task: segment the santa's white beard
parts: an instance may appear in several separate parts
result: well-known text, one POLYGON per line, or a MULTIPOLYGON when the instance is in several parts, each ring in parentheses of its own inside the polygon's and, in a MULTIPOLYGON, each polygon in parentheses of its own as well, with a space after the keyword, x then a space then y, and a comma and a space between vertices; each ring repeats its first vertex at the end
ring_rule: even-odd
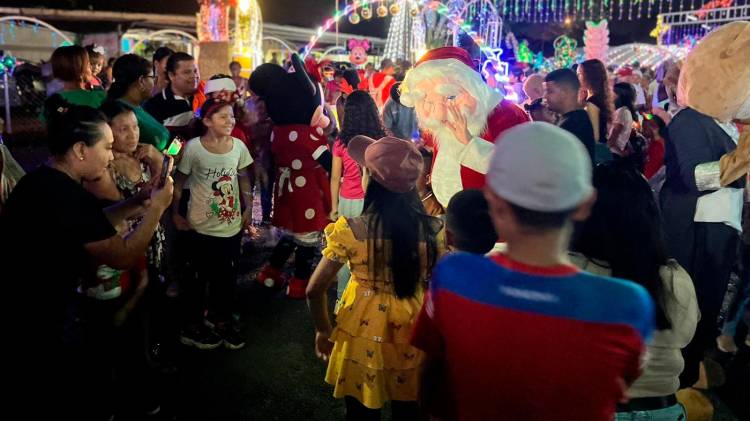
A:
MULTIPOLYGON (((445 123, 437 119, 431 118, 421 118, 418 116, 419 123, 423 128, 428 130, 432 134, 435 141, 440 147, 447 147, 451 144, 461 145, 452 131, 445 123)), ((467 107, 461 107, 461 111, 463 115, 467 116, 467 122, 469 131, 472 137, 478 137, 485 129, 489 112, 478 107, 473 114, 467 107)))

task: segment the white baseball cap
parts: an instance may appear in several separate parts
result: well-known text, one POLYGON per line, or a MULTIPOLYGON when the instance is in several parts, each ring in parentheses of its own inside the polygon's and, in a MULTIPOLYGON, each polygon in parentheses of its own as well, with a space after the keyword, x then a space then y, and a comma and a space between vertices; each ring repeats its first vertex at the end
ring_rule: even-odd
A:
POLYGON ((565 130, 545 122, 533 122, 523 124, 508 130, 498 138, 486 177, 489 187, 499 196, 513 204, 533 211, 546 212, 560 212, 574 209, 593 194, 591 161, 588 153, 577 137, 565 130))

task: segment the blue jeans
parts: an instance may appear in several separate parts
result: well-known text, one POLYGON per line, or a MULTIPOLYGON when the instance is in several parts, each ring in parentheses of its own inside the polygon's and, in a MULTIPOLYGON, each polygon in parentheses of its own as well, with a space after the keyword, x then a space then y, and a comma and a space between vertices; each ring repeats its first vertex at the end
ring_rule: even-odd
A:
POLYGON ((616 421, 686 421, 687 419, 686 413, 683 406, 679 403, 670 407, 657 410, 645 411, 621 412, 616 413, 614 419, 616 421))

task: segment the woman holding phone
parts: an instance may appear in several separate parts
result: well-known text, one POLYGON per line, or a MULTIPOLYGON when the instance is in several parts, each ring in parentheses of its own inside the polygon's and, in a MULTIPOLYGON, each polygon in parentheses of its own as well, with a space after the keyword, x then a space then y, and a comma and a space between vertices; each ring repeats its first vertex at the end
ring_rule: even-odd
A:
POLYGON ((10 406, 22 412, 32 408, 36 417, 53 416, 77 419, 101 418, 100 396, 111 391, 98 389, 91 378, 92 371, 99 369, 82 359, 75 292, 81 278, 92 259, 120 270, 129 270, 142 258, 164 211, 171 204, 173 183, 169 179, 163 188, 148 187, 131 198, 103 209, 99 200, 82 187, 80 183, 105 177, 113 157, 113 135, 104 115, 91 107, 72 105, 59 96, 47 102, 46 117, 51 157, 47 164, 24 176, 11 194, 0 218, 0 255, 3 261, 4 294, 8 299, 3 307, 8 334, 25 345, 7 350, 12 361, 4 375, 14 386, 8 397, 10 406), (135 215, 142 215, 141 223, 126 237, 118 235, 114 227, 135 215), (46 396, 45 405, 39 405, 39 396, 46 396))
MULTIPOLYGON (((102 105, 101 110, 106 117, 113 134, 114 141, 112 147, 114 159, 110 165, 106 174, 94 181, 85 181, 83 185, 88 191, 101 200, 114 202, 127 199, 136 195, 142 187, 148 184, 151 179, 163 177, 163 165, 165 156, 153 146, 148 144, 139 144, 140 134, 138 122, 134 111, 119 101, 108 101, 102 105)), ((148 260, 152 275, 160 273, 164 250, 164 230, 160 223, 157 228, 147 252, 148 260)), ((140 218, 136 217, 129 221, 132 226, 137 225, 140 218)), ((162 180, 155 180, 154 183, 161 185, 162 180)))

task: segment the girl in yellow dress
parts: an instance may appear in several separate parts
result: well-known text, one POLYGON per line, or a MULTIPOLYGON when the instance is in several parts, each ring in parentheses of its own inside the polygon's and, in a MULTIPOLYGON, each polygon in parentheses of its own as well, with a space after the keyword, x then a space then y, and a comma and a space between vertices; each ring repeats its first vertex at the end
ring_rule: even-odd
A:
POLYGON ((310 280, 307 295, 316 330, 316 354, 328 363, 326 382, 334 386, 334 398, 345 398, 347 420, 380 419, 380 409, 386 401, 392 401, 393 420, 418 418, 417 395, 419 387, 419 373, 424 357, 423 353, 409 344, 412 327, 422 305, 425 283, 439 254, 437 235, 443 225, 439 220, 426 214, 415 187, 423 165, 422 156, 412 142, 386 136, 378 141, 362 136, 356 136, 349 142, 348 153, 359 165, 369 171, 370 180, 366 191, 363 215, 355 218, 340 218, 325 229, 327 243, 321 260, 310 280), (351 278, 341 298, 336 314, 336 328, 332 329, 327 307, 327 292, 340 268, 347 263, 351 271, 351 278))

